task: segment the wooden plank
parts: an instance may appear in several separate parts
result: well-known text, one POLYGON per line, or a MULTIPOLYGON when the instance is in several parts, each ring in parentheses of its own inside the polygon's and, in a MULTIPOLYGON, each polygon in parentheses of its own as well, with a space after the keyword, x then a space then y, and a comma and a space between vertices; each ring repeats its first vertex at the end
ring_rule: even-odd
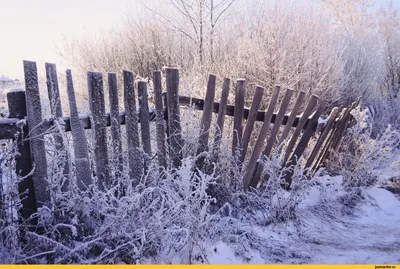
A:
POLYGON ((240 157, 239 161, 242 163, 244 161, 248 147, 251 135, 252 134, 258 111, 260 107, 264 91, 264 88, 260 86, 256 86, 256 87, 251 107, 249 113, 249 114, 244 131, 241 143, 243 148, 240 157))
POLYGON ((313 163, 318 153, 321 153, 323 143, 324 143, 328 135, 332 128, 335 121, 335 119, 339 111, 339 108, 335 107, 331 112, 329 116, 328 117, 326 125, 323 131, 313 149, 309 157, 305 166, 305 169, 309 168, 313 163))
MULTIPOLYGON (((289 104, 291 97, 293 93, 293 90, 287 89, 285 93, 284 97, 281 103, 279 111, 276 118, 276 121, 273 126, 271 130, 269 138, 268 138, 266 146, 262 154, 262 157, 267 156, 265 157, 269 157, 274 144, 275 143, 277 134, 281 125, 281 123, 285 114, 285 112, 289 104)), ((257 166, 256 171, 253 177, 253 182, 257 182, 258 183, 262 175, 263 167, 260 163, 257 166)))
POLYGON ((263 155, 269 157, 274 144, 276 141, 276 137, 278 133, 280 127, 291 98, 293 94, 293 90, 289 89, 287 89, 284 97, 280 106, 280 108, 276 118, 276 120, 271 131, 266 147, 263 153, 263 155))
POLYGON ((119 105, 118 90, 117 77, 116 73, 111 73, 111 71, 108 75, 109 103, 110 101, 110 119, 111 133, 112 143, 113 165, 116 167, 115 172, 115 176, 118 180, 120 178, 123 172, 122 144, 121 141, 121 127, 119 117, 119 105))
POLYGON ((343 107, 340 112, 337 115, 334 121, 332 129, 327 138, 326 141, 325 145, 324 145, 320 155, 319 156, 315 164, 312 169, 314 172, 322 164, 327 157, 329 153, 333 139, 337 131, 338 127, 339 124, 340 126, 340 121, 344 114, 345 110, 343 107))
MULTIPOLYGON (((58 81, 56 67, 56 65, 51 63, 45 63, 46 75, 46 81, 50 103, 51 112, 53 116, 57 119, 62 118, 62 107, 60 97, 58 81)), ((65 177, 65 181, 61 189, 64 192, 68 190, 70 174, 69 161, 69 157, 68 152, 65 147, 62 135, 62 133, 54 135, 55 145, 56 150, 64 156, 64 162, 62 165, 64 166, 63 173, 65 177)))
POLYGON ((124 90, 124 102, 126 117, 126 132, 128 148, 129 170, 129 175, 132 180, 132 186, 135 187, 139 184, 142 176, 143 170, 143 162, 141 158, 140 149, 138 117, 136 109, 136 105, 134 87, 134 75, 131 71, 123 70, 124 90))
MULTIPOLYGON (((24 223, 30 218, 32 214, 37 212, 36 194, 35 193, 33 176, 29 175, 33 168, 30 149, 30 141, 25 139, 28 133, 28 126, 24 124, 22 134, 21 132, 15 137, 16 141, 18 154, 15 155, 15 165, 17 177, 24 178, 18 182, 18 192, 22 207, 19 209, 20 223, 24 223)), ((7 93, 7 100, 9 111, 9 117, 17 119, 24 119, 27 114, 25 93, 22 89, 18 91, 14 91, 7 93)), ((32 218, 29 224, 36 225, 37 223, 37 218, 32 218)))
POLYGON ((66 72, 67 92, 69 104, 70 114, 70 127, 73 139, 73 143, 75 159, 77 186, 80 191, 86 191, 92 183, 92 174, 90 166, 90 161, 88 151, 88 145, 87 140, 82 122, 79 118, 78 111, 75 94, 71 70, 67 69, 66 72))
POLYGON ((144 159, 144 173, 146 173, 149 166, 152 155, 150 135, 150 128, 149 107, 148 102, 147 85, 146 81, 138 81, 138 92, 139 114, 139 118, 141 129, 140 133, 141 133, 142 144, 144 153, 145 154, 144 159))
POLYGON ((26 102, 28 121, 28 126, 32 161, 35 168, 33 175, 34 186, 38 208, 47 204, 50 203, 51 197, 48 182, 46 154, 43 130, 41 126, 42 118, 42 110, 39 91, 36 62, 28 61, 23 61, 25 78, 26 96, 26 102))
POLYGON ((243 178, 244 189, 247 190, 250 185, 257 183, 251 182, 257 165, 257 161, 260 156, 265 140, 267 137, 270 124, 274 109, 279 96, 280 90, 280 86, 276 86, 272 96, 267 110, 265 115, 266 115, 257 140, 251 156, 245 171, 243 178))
MULTIPOLYGON (((238 79, 237 84, 235 96, 234 122, 233 127, 232 151, 232 155, 236 156, 237 152, 241 151, 242 145, 241 146, 242 132, 242 124, 244 116, 244 109, 245 87, 245 79, 238 79)), ((240 156, 240 152, 239 154, 238 157, 240 156)))
POLYGON ((203 114, 202 116, 200 128, 199 143, 197 151, 197 155, 205 151, 208 151, 208 147, 209 133, 211 124, 212 116, 212 108, 214 103, 215 93, 216 80, 216 76, 212 74, 210 74, 208 80, 205 99, 204 104, 203 114))
MULTIPOLYGON (((278 145, 281 146, 284 140, 286 140, 291 128, 297 126, 294 126, 294 123, 296 119, 297 114, 299 111, 304 100, 305 96, 305 92, 304 91, 300 91, 298 96, 296 100, 295 104, 285 125, 285 127, 282 133, 278 142, 278 145)), ((279 148, 280 151, 283 148, 279 148)))
POLYGON ((157 138, 157 155, 158 163, 160 167, 166 169, 167 167, 167 159, 165 140, 164 116, 164 110, 162 96, 162 91, 161 72, 157 70, 158 71, 153 71, 154 94, 155 110, 155 114, 157 138))
POLYGON ((340 144, 341 140, 345 133, 352 117, 351 112, 356 106, 357 105, 357 101, 356 101, 352 103, 352 104, 349 108, 347 114, 344 119, 344 123, 341 130, 340 131, 337 141, 334 142, 336 142, 333 146, 335 151, 337 150, 340 144))
POLYGON ((230 88, 230 79, 226 78, 225 77, 223 84, 221 96, 220 103, 214 103, 213 107, 215 107, 215 104, 218 104, 218 114, 216 123, 216 127, 213 146, 213 159, 216 163, 220 150, 221 141, 222 135, 224 129, 224 125, 226 113, 226 107, 227 105, 230 88))
POLYGON ((87 76, 90 110, 93 124, 94 142, 94 149, 96 172, 98 187, 101 190, 111 187, 111 178, 109 172, 109 160, 107 142, 106 126, 107 126, 105 114, 105 105, 102 73, 98 72, 87 71, 87 76))
MULTIPOLYGON (((300 140, 285 167, 290 168, 296 164, 303 154, 311 138, 317 127, 319 117, 320 117, 324 110, 326 106, 325 100, 320 100, 319 105, 316 111, 313 115, 310 121, 309 125, 303 134, 300 140)), ((293 173, 295 172, 291 168, 285 175, 286 184, 282 185, 282 187, 288 190, 291 186, 293 173)))
MULTIPOLYGON (((180 106, 187 107, 192 107, 197 110, 204 110, 204 100, 202 99, 191 97, 183 96, 179 96, 179 102, 180 106)), ((225 116, 234 116, 234 105, 229 105, 229 103, 226 107, 225 116)), ((263 122, 265 117, 265 111, 258 111, 256 121, 263 122)), ((301 117, 300 116, 296 116, 293 122, 291 127, 296 127, 298 124, 301 117)), ((219 103, 215 102, 214 101, 213 110, 214 113, 219 113, 219 103)), ((249 116, 250 109, 245 108, 244 111, 243 119, 247 120, 249 116)), ((287 125, 288 120, 290 115, 285 115, 282 122, 282 125, 287 125)), ((276 117, 277 115, 274 113, 271 118, 271 123, 275 123, 276 117)), ((308 118, 302 128, 305 129, 308 123, 308 118)))
POLYGON ((301 117, 298 125, 297 125, 295 130, 286 148, 285 155, 283 159, 283 163, 286 163, 289 158, 295 144, 299 136, 302 129, 309 117, 312 111, 316 105, 319 99, 316 95, 312 95, 301 117))
POLYGON ((169 132, 169 153, 171 162, 173 168, 177 168, 181 166, 182 152, 183 142, 181 130, 180 112, 179 103, 179 97, 178 93, 179 87, 179 70, 172 68, 166 68, 166 79, 167 101, 168 120, 169 132))

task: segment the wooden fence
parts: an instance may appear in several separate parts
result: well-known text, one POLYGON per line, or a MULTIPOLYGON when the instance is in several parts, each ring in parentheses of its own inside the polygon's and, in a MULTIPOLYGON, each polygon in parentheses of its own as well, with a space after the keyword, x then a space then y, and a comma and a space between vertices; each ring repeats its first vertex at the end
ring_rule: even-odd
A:
MULTIPOLYGON (((287 111, 289 104, 294 96, 294 90, 285 89, 282 101, 278 104, 278 98, 282 90, 280 86, 275 86, 266 112, 259 110, 265 89, 260 86, 256 87, 252 104, 249 110, 245 106, 246 80, 238 79, 236 84, 234 105, 228 105, 228 99, 232 81, 225 77, 221 90, 221 100, 215 103, 216 77, 210 73, 208 80, 205 99, 198 99, 179 95, 179 69, 165 68, 166 90, 163 94, 161 71, 153 71, 154 103, 155 109, 149 110, 147 82, 138 80, 136 92, 133 73, 126 70, 122 71, 123 83, 123 101, 125 112, 119 112, 117 73, 108 73, 108 88, 110 107, 110 113, 105 112, 105 94, 102 72, 87 72, 89 100, 91 114, 79 117, 71 71, 66 69, 66 77, 70 116, 63 117, 56 68, 54 64, 45 63, 48 92, 52 119, 43 119, 38 83, 36 62, 24 61, 25 90, 14 90, 7 94, 9 117, 0 121, 0 139, 16 139, 18 154, 15 158, 17 175, 24 179, 18 185, 22 203, 21 216, 26 219, 41 206, 50 201, 44 134, 61 122, 65 132, 72 132, 75 165, 77 185, 80 191, 85 191, 92 182, 92 172, 96 175, 99 190, 104 190, 113 186, 113 177, 110 173, 110 162, 119 163, 115 178, 123 172, 122 159, 114 153, 121 151, 121 124, 126 126, 129 173, 133 186, 137 185, 147 170, 150 162, 149 156, 156 153, 158 165, 164 169, 177 168, 181 165, 183 143, 180 108, 187 105, 203 111, 198 142, 197 154, 211 150, 213 162, 218 162, 225 119, 228 115, 233 117, 233 126, 232 153, 243 173, 243 186, 245 190, 267 179, 259 162, 261 156, 269 157, 278 150, 283 154, 283 168, 288 168, 296 164, 301 157, 306 160, 305 167, 313 174, 328 159, 331 152, 337 149, 351 119, 350 111, 356 107, 356 101, 349 107, 333 109, 322 124, 319 119, 325 108, 325 102, 313 94, 306 103, 304 91, 298 93, 291 111, 287 111), (95 171, 91 170, 85 129, 94 129, 94 157, 95 171), (248 152, 250 140, 256 121, 263 123, 253 150, 248 152), (157 149, 151 149, 150 136, 150 122, 156 122, 157 149), (212 113, 218 113, 215 128, 214 141, 210 143, 210 136, 212 113), (108 152, 106 129, 109 125, 111 129, 112 145, 113 152, 108 152), (308 150, 308 156, 304 156, 312 136, 318 137, 313 148, 308 150), (138 97, 138 110, 135 104, 138 97), (305 109, 300 111, 304 104, 305 109)), ((285 188, 290 189, 292 171, 287 169, 285 188)), ((62 138, 58 137, 55 140, 57 150, 65 150, 62 138)), ((208 170, 202 165, 203 158, 196 162, 199 169, 208 170)), ((64 168, 65 174, 70 172, 67 160, 64 168)), ((67 181, 61 190, 68 190, 67 181)))

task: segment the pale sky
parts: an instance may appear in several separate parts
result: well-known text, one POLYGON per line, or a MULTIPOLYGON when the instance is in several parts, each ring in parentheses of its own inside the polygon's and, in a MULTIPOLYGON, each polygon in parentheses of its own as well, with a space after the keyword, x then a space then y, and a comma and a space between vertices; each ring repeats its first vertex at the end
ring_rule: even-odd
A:
POLYGON ((108 28, 119 23, 123 14, 129 10, 134 10, 140 1, 133 0, 69 0, 65 1, 57 0, 0 0, 0 76, 4 75, 14 79, 23 79, 23 60, 29 60, 36 61, 39 68, 44 68, 44 62, 49 62, 56 63, 60 72, 62 67, 59 57, 56 52, 56 45, 61 45, 63 34, 66 36, 81 36, 86 33, 108 28))
MULTIPOLYGON (((62 37, 64 35, 68 37, 81 36, 88 32, 92 32, 108 28, 119 23, 123 14, 129 11, 134 13, 140 6, 140 0, 36 0, 0 0, 0 76, 4 75, 14 79, 23 79, 23 71, 22 60, 29 60, 36 61, 39 68, 44 69, 44 62, 56 63, 59 71, 67 68, 62 63, 60 58, 56 52, 56 45, 61 45, 62 37)), ((394 0, 393 3, 400 8, 400 0, 394 0)), ((381 4, 387 0, 376 0, 376 4, 381 4)), ((160 0, 161 5, 165 0, 160 0)))

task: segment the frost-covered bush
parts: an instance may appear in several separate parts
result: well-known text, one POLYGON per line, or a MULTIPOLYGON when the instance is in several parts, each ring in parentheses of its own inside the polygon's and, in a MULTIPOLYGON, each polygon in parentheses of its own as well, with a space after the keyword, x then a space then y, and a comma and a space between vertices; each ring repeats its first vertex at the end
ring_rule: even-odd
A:
POLYGON ((345 184, 349 186, 371 186, 377 181, 379 170, 390 166, 394 159, 395 153, 400 143, 400 133, 389 124, 384 131, 377 135, 375 139, 371 137, 372 127, 369 123, 368 116, 365 112, 355 108, 351 113, 357 123, 347 130, 347 134, 342 139, 340 153, 334 153, 331 159, 331 168, 344 176, 345 184))

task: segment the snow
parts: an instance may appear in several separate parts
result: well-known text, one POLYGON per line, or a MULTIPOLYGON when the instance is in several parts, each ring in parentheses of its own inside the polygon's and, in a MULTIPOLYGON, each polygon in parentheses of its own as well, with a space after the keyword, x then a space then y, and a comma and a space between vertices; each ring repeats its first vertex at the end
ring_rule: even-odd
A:
MULTIPOLYGON (((398 264, 400 260, 398 253, 400 245, 400 199, 389 191, 376 187, 364 189, 363 194, 365 198, 354 210, 354 214, 347 216, 340 216, 337 212, 335 217, 329 218, 324 210, 316 210, 323 199, 328 199, 327 203, 332 205, 337 197, 345 194, 342 184, 343 177, 324 176, 317 179, 318 184, 310 189, 308 194, 299 206, 302 217, 300 226, 291 222, 283 224, 264 226, 250 225, 242 226, 246 231, 254 233, 267 242, 271 249, 271 253, 256 249, 251 249, 238 256, 234 246, 221 241, 214 244, 208 244, 205 248, 205 261, 199 263, 222 264, 246 264, 291 263, 330 264, 398 264), (296 253, 292 258, 284 257, 277 259, 273 251, 282 251, 287 254, 296 253)), ((180 263, 178 256, 173 262, 180 263)))

